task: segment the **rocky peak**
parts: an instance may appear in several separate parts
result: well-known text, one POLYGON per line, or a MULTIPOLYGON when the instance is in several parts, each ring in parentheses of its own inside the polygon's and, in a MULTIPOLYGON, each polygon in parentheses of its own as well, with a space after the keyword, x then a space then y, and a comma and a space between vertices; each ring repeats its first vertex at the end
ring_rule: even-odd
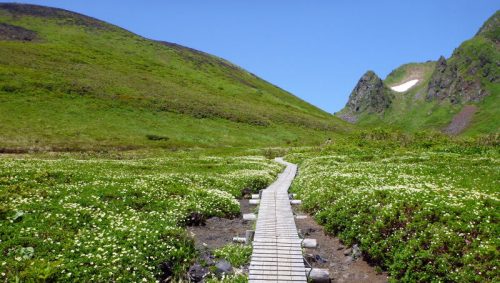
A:
POLYGON ((436 64, 436 70, 441 71, 439 72, 444 72, 444 69, 445 71, 447 65, 446 58, 444 56, 440 56, 436 64))
POLYGON ((381 112, 385 110, 390 104, 390 100, 385 93, 387 90, 382 81, 373 71, 367 71, 361 78, 351 93, 348 101, 347 106, 351 111, 355 113, 364 112, 381 112))
POLYGON ((347 104, 343 111, 338 116, 349 122, 354 122, 357 120, 357 116, 362 113, 380 113, 389 107, 391 100, 389 95, 390 91, 384 84, 381 78, 380 78, 372 71, 367 71, 360 79, 350 95, 347 104))
POLYGON ((442 99, 448 97, 450 92, 450 88, 452 84, 456 81, 456 72, 449 68, 446 60, 442 55, 438 60, 434 71, 429 82, 428 89, 427 100, 442 99))
POLYGON ((451 57, 447 60, 442 56, 438 61, 429 82, 427 96, 427 100, 443 100, 447 99, 454 104, 470 102, 477 102, 481 100, 486 96, 490 94, 486 86, 492 83, 494 84, 500 82, 500 67, 498 61, 500 46, 500 10, 489 19, 485 23, 478 32, 475 37, 465 42, 455 49, 451 57))

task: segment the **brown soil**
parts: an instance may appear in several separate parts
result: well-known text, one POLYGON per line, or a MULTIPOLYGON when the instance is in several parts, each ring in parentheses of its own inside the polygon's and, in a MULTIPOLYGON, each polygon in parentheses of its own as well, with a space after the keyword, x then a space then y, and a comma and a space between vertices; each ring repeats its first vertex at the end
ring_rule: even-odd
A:
MULTIPOLYGON (((314 256, 319 256, 326 261, 322 263, 312 260, 307 260, 314 268, 329 269, 330 275, 332 282, 352 283, 379 283, 388 281, 386 273, 377 273, 374 268, 361 258, 355 259, 348 253, 350 249, 341 244, 339 239, 326 234, 323 228, 309 216, 305 219, 296 219, 297 228, 308 238, 317 239, 318 247, 314 249, 306 249, 304 253, 314 256)), ((298 214, 304 215, 303 212, 298 214)))
POLYGON ((470 123, 473 117, 473 116, 477 110, 477 107, 473 105, 465 105, 459 113, 454 116, 451 122, 443 131, 448 134, 452 135, 456 135, 460 133, 467 128, 467 127, 470 123))
MULTIPOLYGON (((232 242, 233 237, 244 237, 246 230, 253 230, 253 221, 245 221, 240 217, 233 219, 214 217, 207 220, 205 226, 198 226, 188 227, 188 230, 195 240, 196 249, 202 250, 206 249, 213 250, 226 245, 232 242)), ((248 199, 243 199, 239 201, 242 214, 254 212, 256 206, 250 206, 248 199)))

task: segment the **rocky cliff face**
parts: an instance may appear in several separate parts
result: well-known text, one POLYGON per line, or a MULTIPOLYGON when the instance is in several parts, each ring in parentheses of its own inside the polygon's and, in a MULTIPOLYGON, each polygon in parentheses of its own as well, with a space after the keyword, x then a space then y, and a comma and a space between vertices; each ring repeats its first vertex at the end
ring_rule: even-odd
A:
POLYGON ((458 104, 458 103, 477 102, 481 101, 486 96, 490 94, 483 86, 483 81, 497 84, 500 80, 497 63, 493 61, 492 56, 484 56, 478 60, 471 58, 459 50, 448 60, 442 57, 439 59, 435 70, 431 78, 428 86, 427 97, 428 100, 440 100, 449 99, 451 103, 458 104))
MULTIPOLYGON (((449 63, 442 57, 441 57, 429 83, 428 90, 427 99, 432 100, 436 99, 440 100, 449 99, 451 103, 457 104, 459 103, 474 102, 478 102, 485 96, 489 94, 481 85, 481 75, 477 76, 478 70, 480 68, 469 66, 469 71, 465 72, 470 76, 465 76, 459 72, 460 65, 453 62, 449 63)), ((493 78, 490 80, 494 81, 498 79, 493 78)))
POLYGON ((453 52, 452 56, 447 60, 443 57, 439 58, 436 68, 429 82, 427 96, 428 100, 440 100, 449 99, 453 104, 472 102, 479 102, 490 93, 485 86, 489 84, 495 84, 500 82, 500 70, 499 66, 500 56, 499 49, 500 51, 500 12, 498 12, 486 22, 474 38, 465 42, 453 52))
POLYGON ((381 113, 391 105, 390 91, 384 84, 382 80, 372 71, 367 71, 361 78, 351 93, 345 108, 338 116, 343 119, 351 123, 356 122, 358 116, 362 113, 381 113))

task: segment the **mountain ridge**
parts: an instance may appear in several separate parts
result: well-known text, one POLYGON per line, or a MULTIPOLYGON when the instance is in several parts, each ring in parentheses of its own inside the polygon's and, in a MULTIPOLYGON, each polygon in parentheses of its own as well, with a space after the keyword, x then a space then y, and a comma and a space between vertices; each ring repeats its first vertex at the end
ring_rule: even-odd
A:
MULTIPOLYGON (((351 98, 359 95, 358 90, 364 86, 356 85, 345 107, 335 115, 349 122, 365 127, 388 127, 410 132, 430 129, 454 135, 461 134, 474 135, 500 132, 500 124, 496 121, 499 114, 497 108, 500 92, 500 68, 498 64, 500 60, 500 11, 498 11, 485 22, 473 38, 465 41, 453 51, 451 57, 447 59, 442 56, 436 61, 430 61, 423 63, 406 64, 392 71, 383 82, 384 91, 374 92, 379 98, 383 96, 390 98, 390 106, 383 111, 376 113, 365 111, 354 113, 351 108, 351 98), (399 93, 390 89, 393 86, 412 80, 417 79, 417 84, 409 89, 399 93), (420 69, 418 76, 414 76, 416 69, 420 69)), ((369 109, 372 105, 365 105, 364 109, 369 109)))
POLYGON ((357 113, 362 113, 379 114, 385 111, 389 106, 391 102, 391 94, 383 83, 383 82, 373 71, 369 70, 362 76, 353 90, 350 95, 345 111, 339 114, 339 117, 349 122, 355 123, 357 120, 357 113))

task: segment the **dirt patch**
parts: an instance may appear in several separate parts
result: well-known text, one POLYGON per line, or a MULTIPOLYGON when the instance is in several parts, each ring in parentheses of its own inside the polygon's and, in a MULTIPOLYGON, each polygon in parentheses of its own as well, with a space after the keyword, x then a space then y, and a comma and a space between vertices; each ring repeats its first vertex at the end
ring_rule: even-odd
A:
POLYGON ((21 41, 32 41, 36 39, 37 39, 37 33, 34 31, 30 30, 17 26, 7 24, 3 23, 0 23, 0 40, 21 41))
MULTIPOLYGON (((297 219, 296 222, 297 227, 306 238, 317 239, 318 247, 314 249, 305 249, 305 257, 313 268, 320 268, 329 270, 332 282, 353 283, 377 283, 388 282, 387 273, 377 273, 374 268, 361 258, 354 259, 352 248, 343 246, 339 239, 326 234, 323 228, 309 216, 305 219, 297 219)), ((301 211, 299 214, 304 215, 301 211)))
MULTIPOLYGON (((244 220, 240 217, 234 219, 230 219, 215 217, 211 218, 207 219, 204 226, 198 226, 188 227, 188 232, 192 235, 195 240, 195 245, 198 250, 203 250, 207 249, 212 250, 222 247, 232 242, 233 237, 239 236, 244 238, 246 230, 253 230, 253 222, 244 220)), ((248 199, 243 199, 239 201, 242 214, 254 212, 256 206, 250 206, 248 199)))
MULTIPOLYGON (((246 230, 253 230, 253 222, 243 220, 241 216, 233 219, 213 217, 206 220, 204 225, 200 226, 195 226, 187 227, 188 231, 195 241, 195 247, 198 252, 198 256, 196 261, 190 268, 186 276, 189 282, 202 282, 206 276, 210 276, 210 269, 220 270, 221 267, 217 265, 224 261, 217 260, 213 253, 213 251, 233 242, 233 237, 244 237, 246 230)), ((248 199, 239 200, 241 214, 254 212, 257 206, 250 206, 248 199)), ((248 266, 246 265, 237 272, 248 273, 248 266)))
POLYGON ((452 135, 456 135, 460 133, 465 129, 466 129, 472 120, 472 119, 474 115, 477 110, 477 107, 473 105, 465 105, 459 113, 454 116, 451 122, 443 131, 444 133, 452 135))

